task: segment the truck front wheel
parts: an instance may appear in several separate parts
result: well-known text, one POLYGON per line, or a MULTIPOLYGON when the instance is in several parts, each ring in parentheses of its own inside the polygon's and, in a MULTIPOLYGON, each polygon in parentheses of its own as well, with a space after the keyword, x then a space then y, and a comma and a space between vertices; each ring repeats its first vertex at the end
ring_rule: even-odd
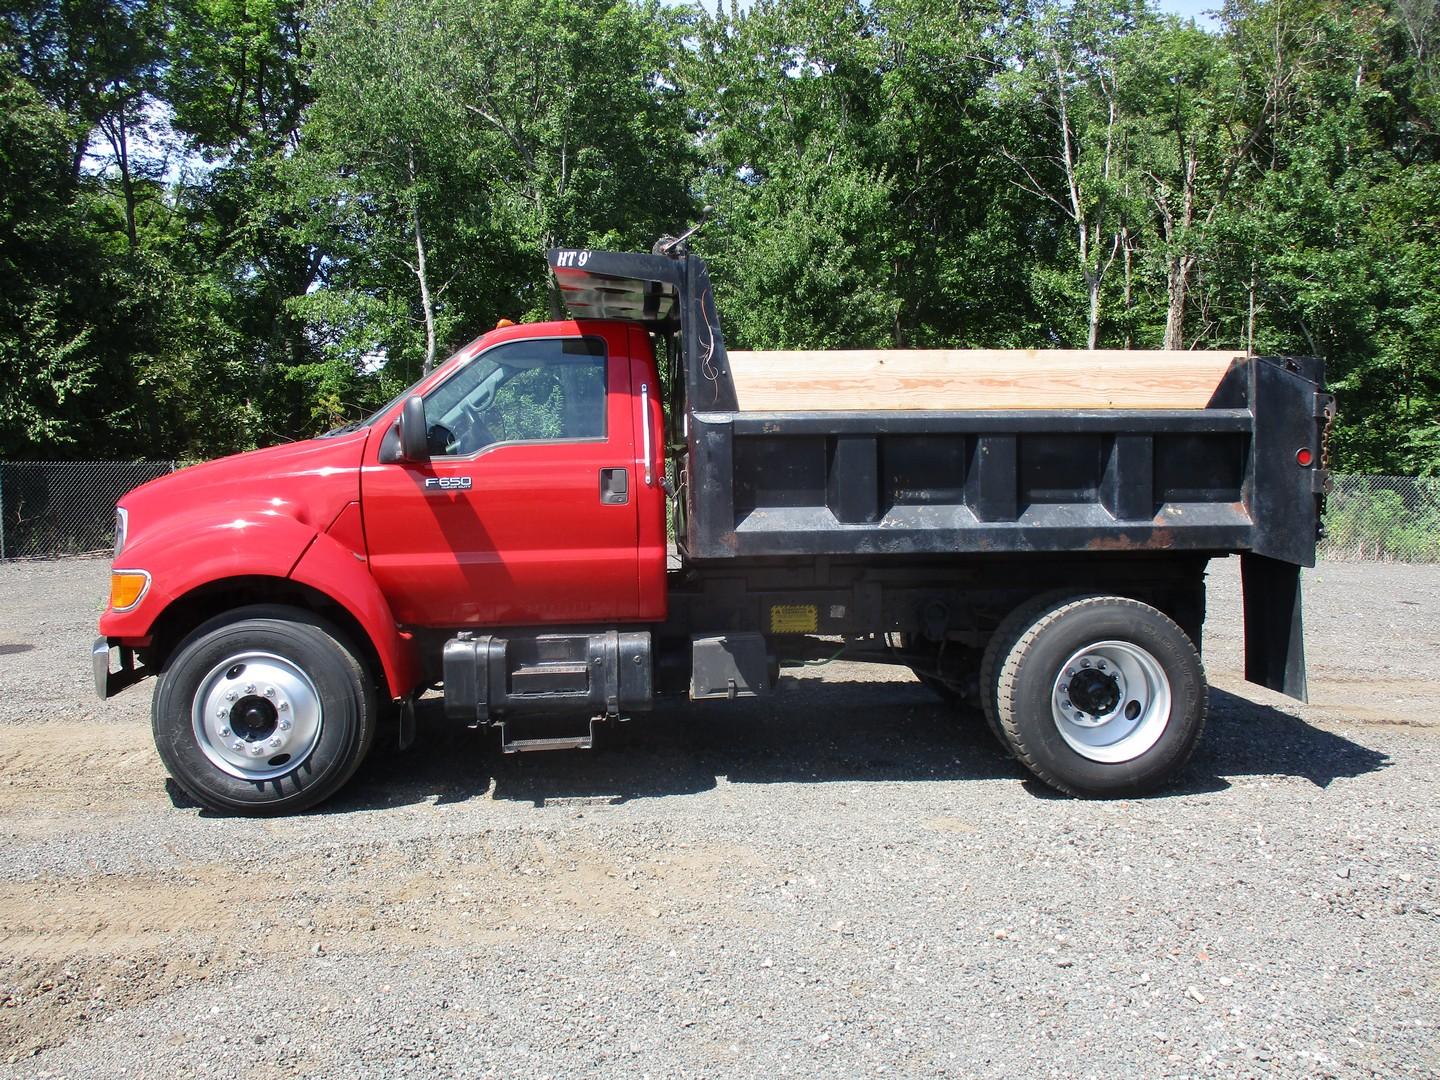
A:
POLYGON ((188 795, 207 808, 226 813, 252 814, 300 811, 329 797, 349 779, 367 752, 374 733, 377 704, 371 681, 340 630, 301 608, 256 607, 237 610, 202 625, 179 646, 163 672, 154 697, 152 717, 156 747, 170 775, 188 795))
POLYGON ((1010 646, 995 674, 994 715, 1016 758, 1041 780, 1062 792, 1078 795, 1121 796, 1150 792, 1171 781, 1186 764, 1202 732, 1207 708, 1207 687, 1200 658, 1192 642, 1173 621, 1152 606, 1117 596, 1088 596, 1056 601, 1044 608, 1010 646))

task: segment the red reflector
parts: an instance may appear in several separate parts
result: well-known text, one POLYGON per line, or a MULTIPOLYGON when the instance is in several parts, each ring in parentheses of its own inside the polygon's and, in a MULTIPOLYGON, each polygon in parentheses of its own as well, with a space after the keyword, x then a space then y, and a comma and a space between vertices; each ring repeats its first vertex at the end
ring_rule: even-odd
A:
POLYGON ((1301 448, 1296 453, 1296 462, 1302 467, 1307 467, 1311 465, 1313 460, 1313 456, 1312 451, 1308 448, 1301 448))

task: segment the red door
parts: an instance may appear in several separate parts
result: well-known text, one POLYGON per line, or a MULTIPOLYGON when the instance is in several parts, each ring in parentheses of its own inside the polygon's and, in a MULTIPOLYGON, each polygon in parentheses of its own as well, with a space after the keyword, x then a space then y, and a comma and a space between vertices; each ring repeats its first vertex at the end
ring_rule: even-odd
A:
POLYGON ((433 457, 425 463, 379 464, 382 425, 370 439, 362 481, 362 509, 372 572, 401 624, 418 626, 517 625, 608 622, 639 618, 636 449, 627 336, 624 324, 573 323, 513 328, 424 390, 433 457))

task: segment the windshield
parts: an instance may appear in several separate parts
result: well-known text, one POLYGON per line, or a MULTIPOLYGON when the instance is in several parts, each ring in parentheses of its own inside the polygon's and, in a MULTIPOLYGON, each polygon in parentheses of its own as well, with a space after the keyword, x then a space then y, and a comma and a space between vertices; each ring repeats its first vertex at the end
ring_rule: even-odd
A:
MULTIPOLYGON (((324 433, 321 437, 326 438, 349 433, 371 425, 378 421, 403 399, 414 392, 417 387, 430 376, 423 376, 407 387, 365 418, 347 423, 324 433)), ((477 338, 450 356, 438 366, 443 367, 457 355, 473 348, 481 339, 477 338)))

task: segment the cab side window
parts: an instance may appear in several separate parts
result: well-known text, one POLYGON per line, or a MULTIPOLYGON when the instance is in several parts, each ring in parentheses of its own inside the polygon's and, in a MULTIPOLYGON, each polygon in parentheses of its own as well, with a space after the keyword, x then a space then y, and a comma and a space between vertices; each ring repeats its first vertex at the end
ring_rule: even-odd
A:
POLYGON ((605 437, 606 393, 606 355, 602 340, 591 338, 561 338, 511 342, 488 351, 427 395, 425 406, 433 455, 466 456, 500 443, 601 439, 605 437))

